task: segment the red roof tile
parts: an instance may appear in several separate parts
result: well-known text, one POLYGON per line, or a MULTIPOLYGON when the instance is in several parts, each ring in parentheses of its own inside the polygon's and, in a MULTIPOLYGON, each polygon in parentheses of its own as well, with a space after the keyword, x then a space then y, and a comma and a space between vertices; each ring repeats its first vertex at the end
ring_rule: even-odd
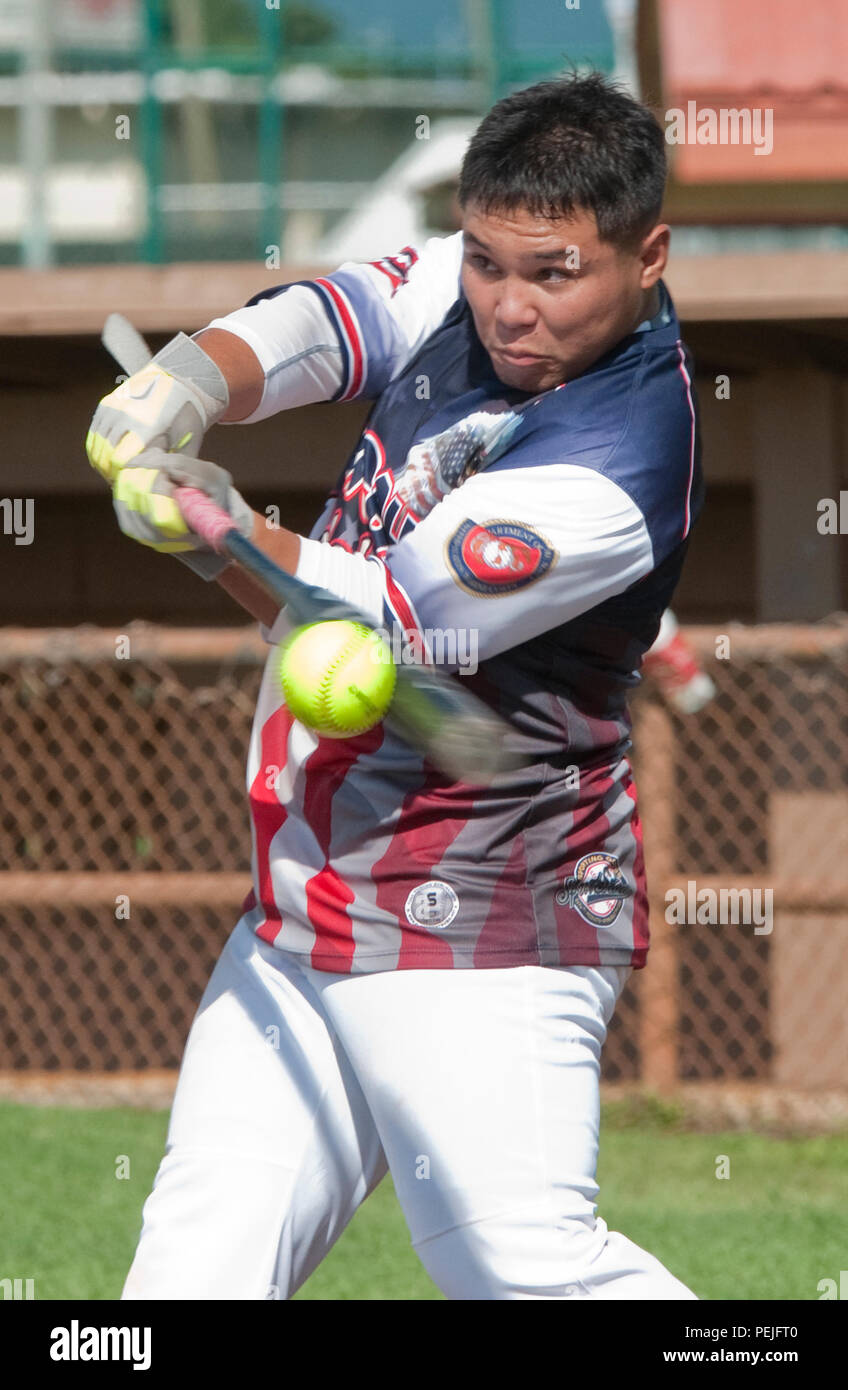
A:
POLYGON ((669 144, 675 176, 682 182, 848 179, 848 3, 844 0, 817 0, 805 6, 788 0, 657 0, 667 129, 670 134, 669 110, 680 109, 687 114, 686 144, 669 144), (760 111, 760 154, 754 144, 696 143, 699 117, 704 142, 708 134, 701 112, 725 109, 760 111), (689 102, 695 102, 696 119, 693 127, 689 102), (772 123, 771 141, 766 140, 768 118, 772 123))

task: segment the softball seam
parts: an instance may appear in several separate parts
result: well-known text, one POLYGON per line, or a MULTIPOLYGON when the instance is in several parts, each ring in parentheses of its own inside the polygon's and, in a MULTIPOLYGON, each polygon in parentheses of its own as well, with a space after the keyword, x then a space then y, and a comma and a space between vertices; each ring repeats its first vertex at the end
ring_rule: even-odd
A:
MULTIPOLYGON (((365 624, 353 624, 358 630, 350 635, 345 645, 340 650, 326 672, 317 689, 317 713, 323 722, 331 726, 336 732, 345 733, 335 717, 330 703, 333 678, 341 665, 350 657, 356 655, 360 648, 368 642, 373 630, 365 628, 365 624)), ((355 737, 356 733, 347 733, 348 737, 355 737)))

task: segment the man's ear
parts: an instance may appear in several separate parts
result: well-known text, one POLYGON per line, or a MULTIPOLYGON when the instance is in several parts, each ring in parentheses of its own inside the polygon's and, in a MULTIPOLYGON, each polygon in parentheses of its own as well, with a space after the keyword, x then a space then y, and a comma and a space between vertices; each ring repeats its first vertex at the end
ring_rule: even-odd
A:
POLYGON ((642 268, 640 283, 642 289, 652 289, 662 277, 667 266, 670 240, 670 226, 661 223, 656 225, 643 240, 639 252, 642 268))

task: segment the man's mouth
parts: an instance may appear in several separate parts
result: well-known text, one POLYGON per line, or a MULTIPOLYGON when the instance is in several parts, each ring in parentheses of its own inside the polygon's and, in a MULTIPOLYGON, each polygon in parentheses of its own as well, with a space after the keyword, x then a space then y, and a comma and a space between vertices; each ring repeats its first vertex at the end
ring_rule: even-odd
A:
POLYGON ((493 350, 503 359, 516 365, 521 365, 528 364, 542 360, 538 355, 532 354, 517 354, 497 347, 493 350))

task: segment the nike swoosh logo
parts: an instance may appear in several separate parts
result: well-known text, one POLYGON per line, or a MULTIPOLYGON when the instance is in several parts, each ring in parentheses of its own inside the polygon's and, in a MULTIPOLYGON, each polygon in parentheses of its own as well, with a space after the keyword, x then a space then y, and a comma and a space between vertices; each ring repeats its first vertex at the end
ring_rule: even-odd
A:
POLYGON ((145 385, 144 389, 139 391, 138 389, 130 393, 132 399, 140 401, 147 398, 155 387, 156 383, 155 379, 150 381, 145 385))

